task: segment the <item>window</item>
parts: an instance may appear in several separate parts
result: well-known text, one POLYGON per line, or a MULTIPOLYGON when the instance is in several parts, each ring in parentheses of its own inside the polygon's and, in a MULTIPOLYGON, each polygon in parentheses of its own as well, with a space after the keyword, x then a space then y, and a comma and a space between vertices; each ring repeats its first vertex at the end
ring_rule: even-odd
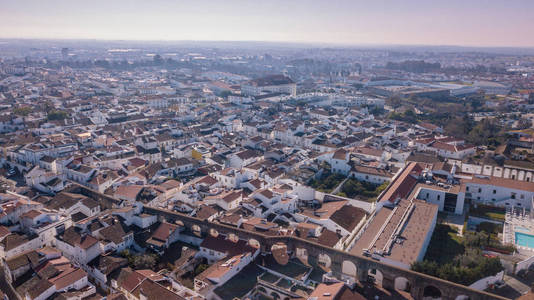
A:
POLYGON ((466 186, 466 191, 469 191, 469 186, 466 186))
POLYGON ((516 199, 516 193, 513 193, 512 191, 511 195, 511 199, 516 199))
POLYGON ((437 200, 440 201, 440 195, 437 195, 437 200))
POLYGON ((494 194, 496 194, 496 190, 494 188, 493 193, 494 194))
POLYGON ((481 193, 482 191, 482 189, 480 187, 478 190, 478 193, 481 193))

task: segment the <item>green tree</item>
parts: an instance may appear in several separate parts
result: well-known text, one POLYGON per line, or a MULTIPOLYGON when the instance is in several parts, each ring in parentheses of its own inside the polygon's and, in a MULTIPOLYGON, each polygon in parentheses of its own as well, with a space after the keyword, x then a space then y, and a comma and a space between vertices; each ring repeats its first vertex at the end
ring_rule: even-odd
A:
POLYGON ((376 193, 377 191, 378 195, 384 191, 389 185, 389 183, 390 182, 386 181, 385 182, 381 184, 381 185, 376 188, 376 193))
POLYGON ((451 120, 449 120, 444 128, 444 132, 448 135, 449 135, 460 138, 466 138, 466 137, 472 129, 474 125, 470 118, 465 114, 462 116, 458 116, 451 120))
POLYGON ((16 115, 21 116, 26 116, 30 114, 33 110, 32 107, 28 106, 23 106, 25 107, 18 107, 13 109, 13 113, 16 115))
POLYGON ((502 226, 500 226, 497 224, 490 222, 481 222, 481 223, 477 225, 477 231, 482 231, 488 234, 491 234, 498 233, 500 228, 500 232, 502 232, 502 226))
POLYGON ((163 57, 162 59, 161 55, 157 54, 153 57, 153 61, 155 65, 162 65, 164 62, 163 57))
POLYGON ((474 111, 479 111, 480 109, 483 105, 483 103, 481 99, 477 97, 478 98, 474 98, 471 102, 471 106, 474 111))
POLYGON ((232 92, 228 90, 223 90, 223 91, 219 93, 219 96, 225 99, 227 99, 229 95, 230 96, 232 93, 232 92))
POLYGON ((195 269, 195 276, 199 275, 200 274, 206 270, 208 267, 209 269, 209 265, 205 264, 199 264, 195 269))
POLYGON ((157 260, 157 256, 153 254, 142 254, 144 255, 140 255, 134 256, 133 261, 133 265, 135 269, 153 269, 156 264, 157 260))
POLYGON ((413 110, 411 109, 409 109, 402 113, 393 112, 389 114, 388 118, 395 120, 402 121, 415 124, 416 123, 418 122, 417 117, 417 116, 413 110))
POLYGON ((401 106, 402 104, 402 99, 398 96, 393 96, 386 99, 386 103, 394 108, 397 108, 401 106))
POLYGON ((418 261, 413 263, 411 267, 411 269, 417 272, 424 273, 433 276, 437 276, 438 274, 438 265, 436 262, 427 260, 422 260, 424 261, 418 261))
POLYGON ((502 131, 502 127, 497 123, 499 122, 495 119, 484 118, 474 126, 467 136, 467 141, 476 145, 480 145, 497 146, 501 143, 504 137, 504 133, 502 131))
POLYGON ((50 110, 47 115, 47 119, 50 120, 62 120, 68 117, 68 116, 67 112, 58 110, 50 110))

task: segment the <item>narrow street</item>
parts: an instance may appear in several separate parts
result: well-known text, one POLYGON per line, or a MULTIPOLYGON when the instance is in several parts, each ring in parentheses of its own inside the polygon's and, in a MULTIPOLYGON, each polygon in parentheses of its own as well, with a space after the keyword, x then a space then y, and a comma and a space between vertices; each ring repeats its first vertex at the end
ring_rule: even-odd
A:
POLYGON ((17 300, 19 299, 17 295, 11 286, 7 281, 5 276, 4 269, 2 268, 0 268, 0 290, 9 297, 10 300, 17 300))

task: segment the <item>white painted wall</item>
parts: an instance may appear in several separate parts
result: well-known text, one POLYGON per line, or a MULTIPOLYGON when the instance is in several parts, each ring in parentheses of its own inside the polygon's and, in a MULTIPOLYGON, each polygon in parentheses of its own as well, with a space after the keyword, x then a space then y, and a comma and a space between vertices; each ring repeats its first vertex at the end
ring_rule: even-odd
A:
POLYGON ((489 276, 481 279, 470 285, 469 287, 478 290, 483 290, 487 289, 490 285, 503 280, 504 272, 504 270, 500 272, 493 276, 489 276))

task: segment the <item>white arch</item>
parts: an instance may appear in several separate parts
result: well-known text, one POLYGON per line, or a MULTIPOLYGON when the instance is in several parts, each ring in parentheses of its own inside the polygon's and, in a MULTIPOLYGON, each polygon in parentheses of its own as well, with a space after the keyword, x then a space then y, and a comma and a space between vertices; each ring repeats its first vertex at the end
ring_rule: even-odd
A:
POLYGON ((381 271, 377 269, 369 269, 368 274, 368 276, 374 280, 375 285, 377 285, 382 286, 383 280, 383 275, 381 271))
POLYGON ((307 249, 303 248, 296 248, 296 256, 302 263, 307 264, 308 264, 308 253, 307 249))
POLYGON ((435 286, 431 285, 429 285, 425 287, 423 291, 423 299, 426 300, 434 300, 441 299, 443 294, 442 293, 440 289, 435 286))
POLYGON ((258 241, 255 239, 251 238, 250 240, 249 238, 248 244, 253 247, 256 248, 258 248, 258 250, 261 246, 259 242, 260 241, 258 241))
POLYGON ((218 232, 216 229, 210 228, 209 233, 211 236, 216 237, 220 234, 218 232))
POLYGON ((195 224, 195 225, 192 226, 191 230, 193 234, 197 236, 201 236, 202 232, 200 226, 199 226, 195 224))
POLYGON ((318 257, 318 263, 324 267, 326 268, 330 268, 332 261, 329 255, 328 254, 321 253, 318 257))
POLYGON ((410 284, 409 280, 404 277, 396 277, 394 281, 394 288, 398 290, 409 291, 410 289, 410 284))
POLYGON ((353 262, 346 260, 342 262, 342 273, 349 276, 356 277, 357 275, 357 269, 356 265, 353 262))
POLYGON ((228 235, 228 239, 234 242, 236 242, 240 239, 239 238, 236 234, 232 233, 229 233, 228 235))

